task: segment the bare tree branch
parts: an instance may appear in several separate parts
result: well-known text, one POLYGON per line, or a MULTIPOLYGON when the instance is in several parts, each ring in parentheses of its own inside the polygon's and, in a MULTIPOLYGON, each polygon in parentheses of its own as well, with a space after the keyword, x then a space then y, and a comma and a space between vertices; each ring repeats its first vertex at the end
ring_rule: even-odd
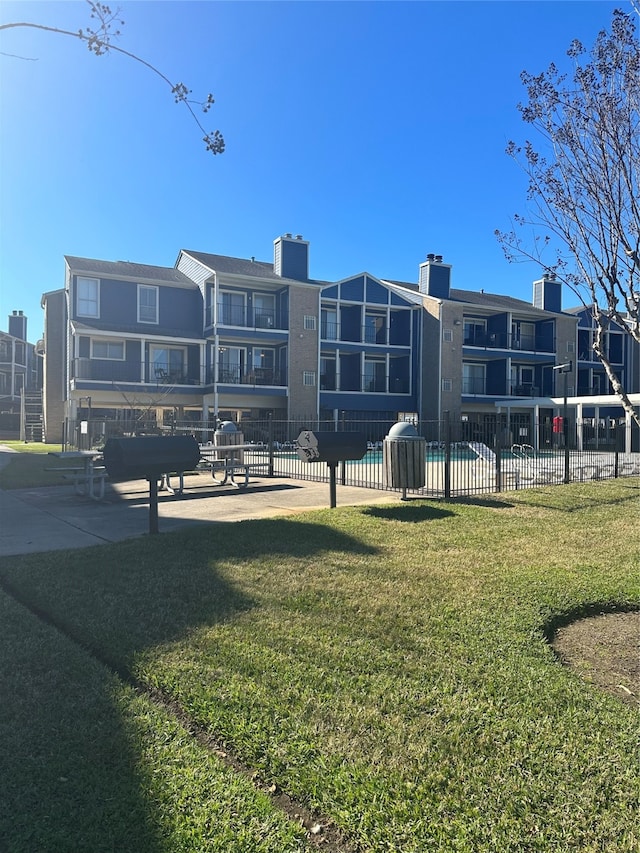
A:
POLYGON ((600 359, 614 391, 639 425, 640 419, 607 355, 603 336, 613 322, 640 345, 640 49, 632 17, 618 10, 614 11, 610 32, 600 31, 589 54, 577 40, 566 51, 573 65, 571 80, 553 64, 538 76, 523 71, 521 78, 529 100, 518 106, 524 121, 537 133, 541 147, 528 140, 522 147, 511 141, 506 149, 528 177, 528 213, 514 216, 514 228, 509 232, 495 231, 508 260, 533 259, 567 285, 584 306, 591 308, 596 328, 593 348, 600 359), (530 229, 533 237, 522 236, 521 228, 530 229))
POLYGON ((70 37, 84 42, 90 51, 99 56, 114 51, 142 65, 159 78, 169 87, 176 103, 184 104, 194 122, 203 135, 206 150, 215 155, 224 152, 225 144, 223 136, 219 130, 207 132, 193 107, 200 108, 203 113, 208 113, 215 102, 212 94, 208 94, 204 100, 198 101, 191 98, 192 91, 182 82, 173 82, 153 64, 133 53, 114 44, 113 40, 119 37, 121 33, 117 27, 124 25, 124 21, 119 18, 119 10, 112 11, 108 5, 92 0, 86 0, 91 11, 89 16, 96 21, 96 28, 89 27, 73 31, 31 22, 12 22, 0 25, 0 31, 6 31, 17 28, 28 28, 70 37))

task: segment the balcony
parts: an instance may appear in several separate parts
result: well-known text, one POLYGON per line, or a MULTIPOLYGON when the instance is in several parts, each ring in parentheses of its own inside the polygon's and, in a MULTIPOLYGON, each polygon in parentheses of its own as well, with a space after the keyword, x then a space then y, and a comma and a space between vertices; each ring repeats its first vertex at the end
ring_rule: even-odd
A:
POLYGON ((533 352, 555 353, 555 341, 551 341, 542 336, 517 335, 506 333, 498 333, 479 331, 473 331, 464 335, 463 345, 485 349, 500 349, 533 352))
POLYGON ((400 394, 410 394, 410 383, 408 378, 373 377, 369 375, 361 376, 359 386, 357 375, 353 382, 346 378, 340 376, 340 383, 334 374, 320 374, 320 391, 339 391, 357 393, 400 394))
POLYGON ((372 325, 365 325, 362 329, 362 342, 369 344, 375 344, 386 345, 388 342, 387 325, 381 325, 377 327, 372 325))
POLYGON ((517 385, 512 385, 510 389, 510 396, 529 397, 536 397, 540 396, 540 388, 530 383, 525 383, 517 385))
POLYGON ((486 378, 463 377, 462 384, 462 395, 486 395, 486 378))
MULTIPOLYGON (((217 307, 217 324, 223 326, 231 326, 250 329, 273 329, 286 330, 287 326, 283 318, 275 310, 259 309, 250 309, 246 306, 228 305, 220 302, 217 307)), ((214 325, 213 311, 210 325, 214 325)))
MULTIPOLYGON (((281 372, 274 369, 264 368, 253 368, 248 370, 240 367, 228 367, 221 365, 218 369, 218 382, 222 384, 238 385, 243 386, 275 386, 282 387, 286 385, 286 381, 281 372)), ((210 381, 213 381, 213 372, 211 371, 211 377, 210 381)))
POLYGON ((322 340, 328 340, 335 341, 339 340, 339 324, 336 322, 332 322, 323 320, 321 323, 321 329, 320 331, 322 340))
POLYGON ((122 383, 143 384, 156 386, 193 385, 201 385, 199 367, 197 372, 189 369, 185 366, 159 362, 133 362, 103 359, 77 358, 72 361, 71 370, 71 380, 109 383, 122 383))

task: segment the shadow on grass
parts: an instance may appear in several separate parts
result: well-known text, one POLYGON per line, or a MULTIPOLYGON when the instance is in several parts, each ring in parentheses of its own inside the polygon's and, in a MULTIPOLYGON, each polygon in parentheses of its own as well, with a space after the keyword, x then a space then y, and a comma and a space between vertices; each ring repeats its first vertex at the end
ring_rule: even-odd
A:
POLYGON ((3 700, 0 706, 0 735, 3 746, 0 755, 0 848, 17 853, 74 853, 81 850, 99 853, 116 850, 154 853, 160 850, 147 803, 143 797, 136 762, 122 716, 124 692, 115 677, 62 636, 0 592, 0 677, 3 687, 3 700))
POLYGON ((439 519, 456 515, 453 511, 443 509, 437 506, 421 504, 417 505, 407 503, 400 506, 376 506, 368 507, 363 510, 363 514, 380 519, 404 522, 417 523, 439 519))
POLYGON ((495 499, 484 497, 479 497, 465 496, 463 497, 456 497, 451 499, 451 503, 455 505, 459 504, 460 505, 477 506, 485 508, 498 509, 504 509, 513 507, 515 505, 505 499, 495 499))
POLYGON ((265 557, 274 572, 276 558, 308 558, 332 551, 357 554, 375 554, 377 550, 332 527, 290 519, 265 519, 239 522, 231 526, 208 525, 76 551, 35 554, 6 559, 0 571, 0 581, 7 591, 42 617, 46 618, 118 671, 126 674, 139 651, 180 638, 195 628, 226 620, 257 605, 220 566, 265 557))
POLYGON ((6 559, 0 571, 0 601, 0 674, 4 695, 0 716, 3 750, 0 759, 0 779, 12 794, 0 796, 0 837, 9 838, 3 827, 11 825, 11 851, 74 853, 79 850, 154 853, 170 849, 165 841, 159 841, 157 804, 145 798, 141 762, 128 691, 100 662, 127 679, 133 679, 139 657, 156 646, 179 640, 195 629, 227 620, 261 605, 233 581, 233 563, 264 558, 268 571, 277 571, 278 557, 315 558, 333 551, 374 554, 376 550, 330 527, 291 519, 244 521, 230 527, 211 526, 75 551, 51 552, 6 559))

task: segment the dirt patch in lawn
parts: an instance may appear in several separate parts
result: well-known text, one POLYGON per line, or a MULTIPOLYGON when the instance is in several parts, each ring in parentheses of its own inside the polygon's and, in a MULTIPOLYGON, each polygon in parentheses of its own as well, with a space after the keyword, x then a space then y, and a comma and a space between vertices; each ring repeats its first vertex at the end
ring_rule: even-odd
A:
POLYGON ((640 706, 640 612, 631 612, 603 614, 579 620, 559 629, 552 643, 562 662, 570 667, 587 680, 626 703, 636 707, 640 706))

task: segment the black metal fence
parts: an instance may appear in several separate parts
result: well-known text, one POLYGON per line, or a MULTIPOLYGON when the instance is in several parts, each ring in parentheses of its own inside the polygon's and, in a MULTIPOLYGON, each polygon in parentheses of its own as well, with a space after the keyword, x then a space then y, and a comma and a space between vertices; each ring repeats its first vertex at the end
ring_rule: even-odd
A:
MULTIPOLYGON (((415 425, 419 435, 425 439, 425 484, 423 488, 406 491, 410 494, 445 498, 505 491, 554 484, 640 475, 640 449, 636 430, 630 451, 623 425, 564 424, 556 419, 524 427, 492 420, 484 424, 448 420, 424 422, 415 425)), ((362 460, 339 463, 337 474, 338 484, 377 489, 390 489, 383 476, 384 441, 394 420, 327 419, 272 420, 243 420, 237 424, 244 444, 253 444, 255 449, 245 451, 245 459, 262 476, 288 477, 301 480, 329 482, 330 473, 326 463, 307 463, 297 455, 296 440, 302 429, 363 432, 367 440, 367 452, 362 460)), ((139 421, 129 424, 115 421, 93 420, 66 425, 67 446, 83 448, 99 447, 111 436, 154 434, 193 434, 201 444, 215 443, 216 420, 206 421, 175 421, 169 424, 158 424, 154 421, 139 421)))

